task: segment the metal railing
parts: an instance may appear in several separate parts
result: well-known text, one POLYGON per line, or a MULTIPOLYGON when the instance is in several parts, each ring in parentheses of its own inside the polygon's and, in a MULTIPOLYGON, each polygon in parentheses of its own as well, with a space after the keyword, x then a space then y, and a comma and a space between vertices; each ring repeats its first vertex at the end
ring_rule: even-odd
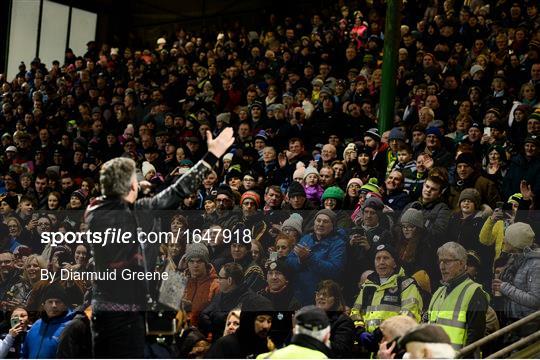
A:
MULTIPOLYGON (((473 352, 480 347, 487 344, 505 334, 508 333, 529 322, 540 318, 540 311, 537 311, 503 328, 498 330, 463 348, 457 352, 456 358, 462 358, 473 352)), ((530 342, 531 343, 540 338, 540 330, 530 335, 489 356, 488 358, 494 358, 503 356, 530 342)))

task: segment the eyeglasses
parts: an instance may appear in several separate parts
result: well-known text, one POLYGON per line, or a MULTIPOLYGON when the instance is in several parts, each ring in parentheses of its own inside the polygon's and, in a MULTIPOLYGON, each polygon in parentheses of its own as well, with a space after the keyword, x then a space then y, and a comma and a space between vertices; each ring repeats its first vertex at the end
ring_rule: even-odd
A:
POLYGON ((438 263, 441 264, 443 264, 447 266, 454 262, 457 262, 461 260, 455 259, 439 259, 438 263))
POLYGON ((411 230, 415 229, 415 226, 413 225, 408 224, 408 225, 403 224, 402 226, 401 224, 401 228, 405 230, 411 230))
POLYGON ((316 291, 315 293, 315 297, 318 298, 323 298, 325 299, 332 298, 334 297, 329 294, 325 292, 320 291, 316 291))

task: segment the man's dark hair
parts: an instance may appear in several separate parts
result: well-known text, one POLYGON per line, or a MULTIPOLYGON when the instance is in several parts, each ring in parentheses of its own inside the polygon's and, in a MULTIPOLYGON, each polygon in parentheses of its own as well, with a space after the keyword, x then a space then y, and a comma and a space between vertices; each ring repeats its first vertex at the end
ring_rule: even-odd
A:
POLYGON ((224 265, 223 266, 225 277, 231 277, 234 284, 237 285, 241 283, 243 279, 244 274, 242 266, 240 264, 231 262, 224 265))
POLYGON ((35 180, 40 179, 44 179, 48 181, 49 180, 49 176, 45 173, 40 173, 36 175, 35 180))

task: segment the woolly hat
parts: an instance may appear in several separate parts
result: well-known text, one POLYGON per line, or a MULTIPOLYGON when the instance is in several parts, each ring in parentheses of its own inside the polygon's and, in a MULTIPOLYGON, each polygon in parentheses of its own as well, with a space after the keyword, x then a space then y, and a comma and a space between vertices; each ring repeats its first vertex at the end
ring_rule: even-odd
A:
POLYGON ((303 218, 300 214, 296 213, 292 213, 289 218, 285 220, 282 224, 282 229, 286 227, 290 227, 294 229, 300 233, 302 233, 302 230, 303 218))
POLYGON ((364 136, 366 136, 370 137, 376 141, 379 142, 381 141, 381 136, 379 133, 377 128, 371 128, 365 132, 364 136))
POLYGON ((19 200, 17 195, 14 195, 10 196, 5 196, 2 198, 0 198, 0 201, 6 202, 10 207, 11 209, 16 210, 18 205, 19 200))
POLYGON ((392 246, 388 244, 380 244, 376 247, 375 251, 375 255, 376 254, 381 251, 387 251, 393 258, 397 265, 399 263, 399 259, 400 259, 398 251, 392 246))
POLYGON ((475 168, 476 161, 474 156, 472 153, 468 152, 463 152, 465 153, 461 153, 456 159, 456 165, 459 165, 460 163, 464 163, 468 165, 473 168, 475 168))
POLYGON ((304 163, 299 161, 296 165, 296 169, 293 174, 293 179, 302 178, 302 179, 304 178, 305 168, 306 170, 304 163))
POLYGON ((142 171, 143 177, 147 177, 146 176, 150 171, 154 171, 154 173, 156 173, 156 169, 155 168, 150 162, 146 161, 144 161, 142 165, 142 171))
POLYGON ((481 196, 479 192, 474 188, 465 188, 460 194, 458 204, 460 204, 464 200, 471 200, 475 205, 476 210, 479 210, 481 207, 481 196))
POLYGON ((395 127, 391 129, 389 136, 389 140, 400 140, 404 141, 406 140, 406 136, 402 129, 398 127, 395 127))
POLYGON ((186 248, 185 257, 186 262, 187 262, 195 258, 202 259, 205 263, 209 263, 209 253, 208 249, 205 244, 199 243, 193 243, 191 244, 187 244, 186 248))
POLYGON ((433 135, 437 136, 442 142, 443 136, 439 128, 437 127, 430 127, 426 129, 426 135, 433 135))
POLYGON ((377 197, 371 197, 366 199, 362 207, 362 211, 363 210, 366 208, 371 208, 377 211, 378 212, 382 211, 384 207, 384 202, 383 204, 382 200, 377 197))
POLYGON ((68 299, 67 293, 63 286, 56 282, 52 283, 46 287, 42 294, 41 299, 42 303, 43 303, 49 299, 59 299, 67 306, 71 305, 68 299))
POLYGON ((401 217, 400 222, 402 224, 406 223, 411 224, 418 228, 424 228, 424 219, 423 212, 419 210, 413 208, 409 208, 403 213, 401 217))
POLYGON ((305 191, 303 187, 299 182, 295 181, 293 181, 290 185, 287 192, 288 197, 290 198, 294 196, 299 196, 306 197, 306 195, 305 191))
POLYGON ((377 178, 370 178, 367 184, 364 184, 361 188, 361 192, 367 193, 368 192, 372 192, 377 194, 381 194, 380 189, 378 185, 378 181, 377 178))
POLYGON ((226 124, 230 124, 231 117, 231 113, 227 112, 223 113, 221 113, 216 116, 216 121, 221 121, 226 124))
POLYGON ((232 153, 228 153, 223 156, 223 161, 232 161, 234 155, 232 153))
POLYGON ((524 141, 524 144, 531 143, 537 146, 540 146, 540 140, 538 136, 534 135, 530 135, 526 137, 524 141))
POLYGON ((86 199, 86 195, 84 191, 80 189, 79 189, 75 191, 71 194, 71 197, 77 197, 83 204, 86 199))
POLYGON ((327 209, 322 209, 317 212, 315 217, 319 216, 320 215, 325 215, 329 217, 333 224, 334 228, 335 228, 337 220, 337 216, 335 212, 331 210, 327 209))
POLYGON ((356 154, 357 150, 356 145, 353 143, 349 143, 345 149, 344 148, 343 155, 343 159, 347 158, 346 157, 346 154, 350 152, 355 152, 356 154))
POLYGON ((520 249, 524 249, 531 246, 535 239, 535 235, 530 225, 522 222, 518 222, 511 225, 507 228, 505 232, 504 241, 506 242, 515 248, 520 249))
POLYGON ((347 190, 351 184, 356 184, 360 186, 361 188, 363 185, 363 181, 362 183, 361 179, 357 178, 352 178, 348 181, 347 186, 347 190))
POLYGON ((519 205, 520 201, 523 199, 523 195, 520 193, 515 193, 508 198, 507 203, 516 204, 514 205, 519 205))
POLYGON ((317 177, 319 177, 319 173, 317 169, 315 167, 309 166, 305 169, 304 174, 304 180, 306 179, 308 175, 313 174, 317 175, 317 177))
POLYGON ((253 200, 256 204, 257 208, 259 208, 260 207, 261 199, 259 194, 254 191, 250 191, 250 190, 243 193, 240 200, 240 204, 242 204, 245 199, 249 199, 253 200))
POLYGON ((337 186, 331 186, 326 189, 323 194, 321 198, 321 202, 322 202, 326 201, 324 200, 329 198, 333 199, 336 199, 340 201, 343 201, 345 197, 345 193, 342 189, 337 186))

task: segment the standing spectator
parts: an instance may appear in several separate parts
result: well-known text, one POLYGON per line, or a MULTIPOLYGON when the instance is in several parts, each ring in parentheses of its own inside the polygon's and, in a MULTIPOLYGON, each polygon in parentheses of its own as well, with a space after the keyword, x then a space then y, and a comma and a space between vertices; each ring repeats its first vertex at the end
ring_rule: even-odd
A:
POLYGON ((312 300, 312 294, 314 293, 318 283, 323 279, 338 278, 343 270, 345 263, 345 235, 342 230, 336 229, 336 224, 337 218, 335 213, 330 210, 324 209, 317 212, 314 223, 313 231, 303 236, 295 246, 293 251, 288 255, 287 260, 288 265, 292 268, 296 275, 293 283, 296 289, 296 296, 302 304, 309 304, 312 300))
POLYGON ((488 305, 488 296, 482 289, 481 285, 471 280, 467 273, 467 252, 462 246, 454 242, 448 242, 441 246, 437 252, 443 285, 436 290, 431 300, 428 311, 429 322, 440 325, 450 338, 452 346, 457 350, 484 337, 486 324, 486 313, 488 305))
POLYGON ((187 302, 191 305, 191 310, 189 315, 190 319, 190 323, 193 327, 198 325, 200 312, 210 303, 213 298, 219 291, 219 283, 217 279, 217 275, 214 269, 209 263, 209 252, 205 245, 200 243, 187 244, 185 256, 184 258, 187 264, 188 280, 183 300, 187 302))
POLYGON ((42 296, 42 304, 44 313, 40 319, 36 321, 29 331, 23 344, 21 357, 26 359, 51 358, 55 358, 59 342, 59 338, 64 330, 68 322, 74 318, 75 313, 68 308, 67 294, 61 285, 54 283, 46 288, 42 296))
MULTIPOLYGON (((536 311, 540 310, 540 289, 539 282, 534 280, 540 276, 540 252, 534 244, 535 234, 529 224, 518 222, 509 226, 505 231, 503 250, 510 254, 510 258, 501 274, 494 279, 492 283, 492 288, 493 292, 502 294, 504 305, 504 326, 510 324, 531 314, 536 311)), ((521 327, 511 337, 514 341, 538 331, 540 324, 538 321, 532 321, 521 327)))

